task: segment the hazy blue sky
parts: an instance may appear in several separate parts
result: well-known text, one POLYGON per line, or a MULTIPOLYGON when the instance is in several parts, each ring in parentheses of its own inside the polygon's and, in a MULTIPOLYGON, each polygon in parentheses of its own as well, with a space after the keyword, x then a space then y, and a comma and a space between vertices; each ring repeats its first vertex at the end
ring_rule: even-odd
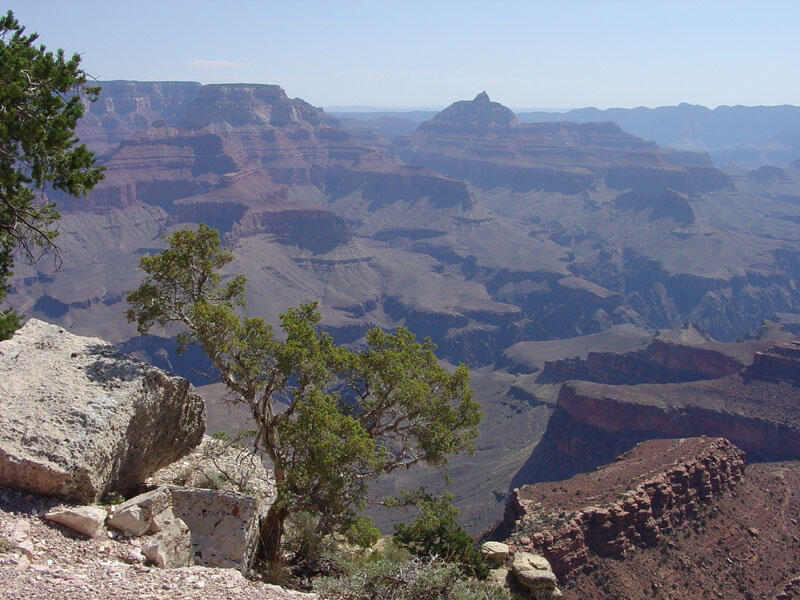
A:
POLYGON ((45 45, 83 54, 85 70, 100 79, 175 80, 276 83, 292 97, 300 97, 317 106, 368 105, 396 107, 443 106, 486 90, 492 98, 512 107, 655 106, 687 102, 714 107, 721 104, 800 104, 800 0, 724 1, 499 1, 489 2, 451 1, 243 1, 209 2, 201 0, 23 0, 9 6, 29 31, 36 31, 45 45))

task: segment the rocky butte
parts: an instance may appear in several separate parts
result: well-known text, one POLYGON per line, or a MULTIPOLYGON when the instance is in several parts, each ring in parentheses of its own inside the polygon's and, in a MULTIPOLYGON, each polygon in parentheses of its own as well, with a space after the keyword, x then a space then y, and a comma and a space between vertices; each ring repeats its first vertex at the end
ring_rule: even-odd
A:
POLYGON ((800 423, 797 409, 800 392, 797 383, 797 373, 800 366, 796 352, 796 342, 786 342, 755 354, 752 364, 723 377, 703 379, 681 383, 662 383, 630 385, 612 385, 581 381, 571 381, 562 385, 558 398, 556 411, 545 439, 574 457, 594 444, 608 452, 619 451, 636 439, 706 434, 726 437, 746 451, 752 459, 784 460, 800 458, 800 423), (592 441, 583 444, 583 449, 567 440, 576 435, 592 441))

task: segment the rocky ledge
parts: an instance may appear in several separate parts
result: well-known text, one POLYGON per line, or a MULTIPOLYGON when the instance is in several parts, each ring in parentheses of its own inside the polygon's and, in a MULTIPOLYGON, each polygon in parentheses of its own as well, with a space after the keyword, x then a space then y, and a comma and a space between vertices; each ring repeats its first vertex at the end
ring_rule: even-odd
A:
POLYGON ((698 516, 716 497, 742 480, 745 468, 744 453, 725 439, 701 437, 671 440, 653 440, 641 443, 614 462, 589 473, 581 474, 562 482, 551 482, 525 486, 514 490, 508 501, 502 527, 510 533, 506 542, 514 549, 541 554, 547 558, 557 576, 563 578, 588 563, 592 553, 602 556, 622 557, 634 546, 655 545, 662 535, 698 516))
POLYGON ((794 340, 789 342, 780 343, 765 351, 755 353, 751 367, 747 370, 746 377, 769 381, 789 381, 800 384, 800 340, 794 340))
POLYGON ((789 352, 793 344, 781 344, 775 349, 757 354, 752 365, 738 373, 723 378, 677 383, 625 385, 611 385, 581 381, 569 381, 561 386, 556 411, 543 440, 572 460, 585 461, 602 454, 604 450, 613 446, 617 452, 630 449, 632 442, 655 438, 690 437, 704 435, 724 437, 743 449, 752 460, 792 460, 800 457, 800 418, 796 412, 800 392, 796 374, 800 361, 779 352, 789 352), (577 436, 585 441, 576 445, 577 436))

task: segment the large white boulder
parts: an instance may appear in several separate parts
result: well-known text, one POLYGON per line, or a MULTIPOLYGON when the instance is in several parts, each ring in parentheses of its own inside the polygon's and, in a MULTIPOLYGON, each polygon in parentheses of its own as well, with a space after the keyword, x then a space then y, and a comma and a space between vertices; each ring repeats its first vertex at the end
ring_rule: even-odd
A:
POLYGON ((185 455, 201 441, 205 428, 205 407, 202 399, 187 381, 120 353, 102 339, 76 336, 55 325, 32 319, 9 340, 0 342, 0 483, 37 493, 57 496, 87 504, 94 502, 110 491, 128 494, 158 469, 185 455))

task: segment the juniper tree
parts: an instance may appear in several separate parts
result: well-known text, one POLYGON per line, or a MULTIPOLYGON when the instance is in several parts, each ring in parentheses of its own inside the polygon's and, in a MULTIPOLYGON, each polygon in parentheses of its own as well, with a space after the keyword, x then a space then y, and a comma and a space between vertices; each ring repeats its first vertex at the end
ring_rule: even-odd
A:
MULTIPOLYGON (((54 204, 36 194, 47 185, 74 195, 84 194, 103 177, 103 168, 95 165, 94 155, 74 137, 74 129, 84 110, 84 100, 95 101, 100 88, 87 85, 87 75, 80 67, 80 57, 77 53, 67 60, 62 49, 53 54, 43 45, 36 46, 37 34, 27 34, 10 10, 0 21, 0 303, 8 293, 7 279, 12 274, 14 250, 19 248, 32 260, 41 252, 52 249, 56 230, 51 226, 59 217, 54 204)), ((19 324, 19 316, 11 309, 0 310, 0 340, 9 337, 19 324)))
POLYGON ((253 451, 268 456, 274 471, 277 497, 261 527, 261 557, 273 563, 279 560, 286 517, 299 511, 315 513, 319 536, 350 526, 364 507, 370 479, 421 463, 443 468, 450 454, 472 451, 481 415, 468 384, 470 375, 463 364, 450 373, 438 364, 431 341, 420 342, 404 327, 388 333, 376 328, 366 332, 366 346, 357 351, 335 344, 330 335, 319 328, 320 315, 315 303, 303 304, 280 315, 280 337, 262 318, 242 316, 246 278, 242 274, 225 279, 219 271, 233 259, 230 251, 220 247, 218 232, 202 224, 196 231, 178 230, 168 237, 168 248, 158 254, 141 258, 140 265, 146 275, 139 288, 129 294, 127 317, 143 335, 155 325, 180 324, 179 344, 182 349, 197 342, 216 368, 218 379, 228 387, 231 401, 248 406, 254 424, 253 451))

